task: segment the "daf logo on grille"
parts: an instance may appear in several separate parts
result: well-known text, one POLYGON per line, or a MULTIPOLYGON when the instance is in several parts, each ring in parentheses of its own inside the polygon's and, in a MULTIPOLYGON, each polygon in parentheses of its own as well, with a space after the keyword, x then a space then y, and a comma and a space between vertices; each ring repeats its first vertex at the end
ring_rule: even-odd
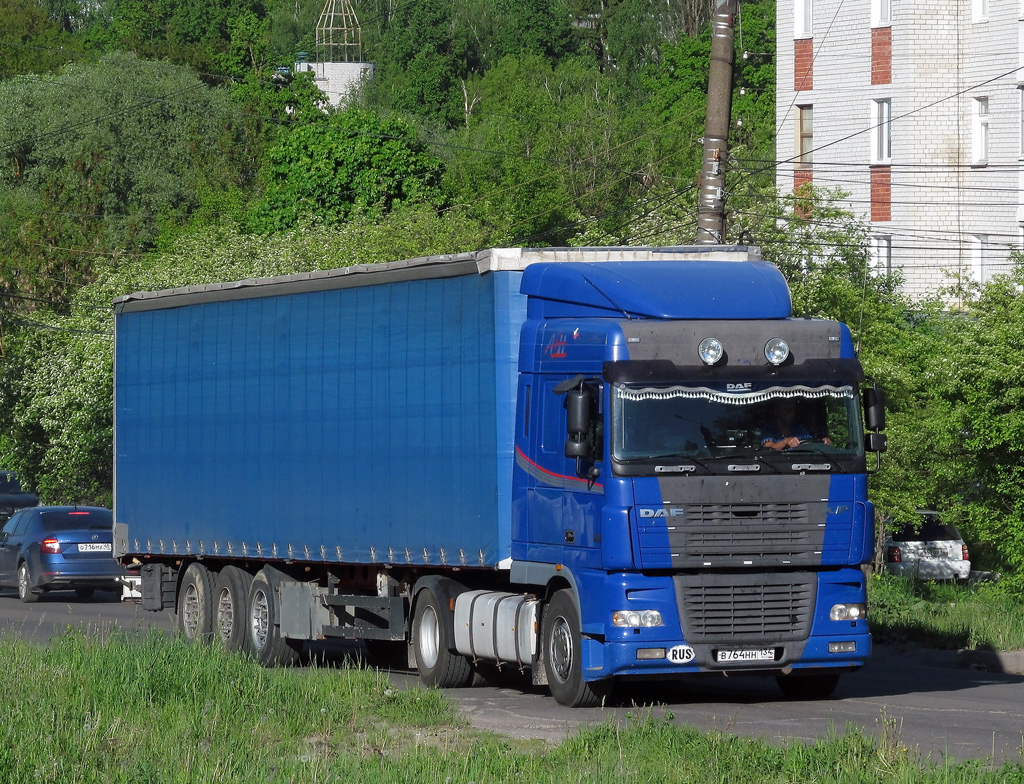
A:
POLYGON ((683 507, 661 508, 654 509, 640 507, 639 512, 641 518, 651 518, 674 517, 684 515, 685 511, 683 507))

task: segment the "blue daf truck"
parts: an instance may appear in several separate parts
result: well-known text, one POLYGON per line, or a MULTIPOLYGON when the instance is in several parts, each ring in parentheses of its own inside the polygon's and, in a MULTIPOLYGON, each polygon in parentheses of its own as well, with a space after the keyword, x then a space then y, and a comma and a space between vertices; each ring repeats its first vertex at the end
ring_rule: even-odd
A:
POLYGON ((871 654, 862 566, 873 550, 873 508, 867 497, 868 453, 884 450, 884 412, 864 377, 848 328, 837 322, 792 318, 788 284, 752 247, 695 246, 675 248, 501 249, 123 296, 115 302, 115 555, 141 574, 142 605, 149 610, 175 609, 181 635, 248 652, 267 666, 293 661, 308 641, 363 640, 371 652, 407 654, 427 686, 465 686, 477 669, 513 668, 548 686, 559 704, 597 705, 618 681, 714 673, 772 675, 789 697, 829 696, 842 674, 862 666, 871 654))

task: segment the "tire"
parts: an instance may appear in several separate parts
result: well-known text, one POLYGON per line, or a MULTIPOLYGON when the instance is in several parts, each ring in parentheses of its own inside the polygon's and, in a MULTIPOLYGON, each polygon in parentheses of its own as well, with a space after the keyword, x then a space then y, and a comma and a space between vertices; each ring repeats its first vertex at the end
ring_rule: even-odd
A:
POLYGON ((454 632, 452 620, 445 604, 440 601, 433 588, 428 587, 421 590, 417 596, 412 628, 412 644, 419 677, 425 686, 440 688, 461 688, 470 684, 473 672, 468 659, 450 650, 454 632))
POLYGON ((542 622, 542 655, 549 688, 554 698, 559 704, 570 707, 593 707, 601 704, 611 693, 614 683, 612 679, 590 682, 584 681, 582 675, 581 636, 579 616, 570 591, 562 589, 553 595, 544 612, 542 622))
POLYGON ((18 566, 17 577, 17 586, 19 599, 24 603, 32 603, 37 602, 40 596, 39 592, 31 588, 32 578, 27 562, 23 562, 18 566))
POLYGON ((840 673, 818 673, 809 675, 801 675, 797 674, 776 676, 776 680, 780 689, 787 698, 798 700, 815 700, 824 699, 832 695, 838 684, 840 677, 840 673))
POLYGON ((194 562, 186 568, 178 593, 177 602, 177 630, 185 640, 207 643, 213 639, 214 625, 213 601, 216 588, 216 574, 198 562, 194 562))
POLYGON ((247 612, 248 597, 253 578, 249 573, 235 566, 227 566, 219 573, 216 594, 213 604, 215 640, 219 641, 227 651, 253 654, 247 612))
POLYGON ((248 593, 246 604, 246 613, 247 631, 252 654, 255 660, 265 667, 290 666, 299 663, 299 653, 281 634, 280 629, 278 589, 280 579, 276 570, 264 568, 252 578, 248 593))

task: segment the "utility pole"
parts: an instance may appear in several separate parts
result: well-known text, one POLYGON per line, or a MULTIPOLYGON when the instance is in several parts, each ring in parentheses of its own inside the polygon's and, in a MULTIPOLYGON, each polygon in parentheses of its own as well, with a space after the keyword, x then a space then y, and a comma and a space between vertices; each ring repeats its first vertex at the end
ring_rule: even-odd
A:
POLYGON ((716 0, 711 50, 701 178, 699 195, 697 244, 722 244, 725 238, 725 213, 724 204, 726 159, 728 155, 728 139, 731 117, 734 56, 734 21, 740 0, 716 0))

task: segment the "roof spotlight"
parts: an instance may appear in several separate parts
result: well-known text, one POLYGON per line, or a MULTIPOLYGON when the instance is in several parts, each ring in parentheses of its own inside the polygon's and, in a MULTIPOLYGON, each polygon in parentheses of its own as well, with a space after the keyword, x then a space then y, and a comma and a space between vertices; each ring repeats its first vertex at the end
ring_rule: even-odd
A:
POLYGON ((779 338, 773 338, 766 343, 764 349, 764 354, 767 360, 774 366, 778 366, 785 362, 788 358, 790 353, 790 349, 787 342, 783 339, 779 338))
POLYGON ((698 347, 698 353, 701 360, 707 365, 713 365, 720 361, 724 354, 724 349, 720 341, 717 338, 709 337, 702 340, 698 347))

